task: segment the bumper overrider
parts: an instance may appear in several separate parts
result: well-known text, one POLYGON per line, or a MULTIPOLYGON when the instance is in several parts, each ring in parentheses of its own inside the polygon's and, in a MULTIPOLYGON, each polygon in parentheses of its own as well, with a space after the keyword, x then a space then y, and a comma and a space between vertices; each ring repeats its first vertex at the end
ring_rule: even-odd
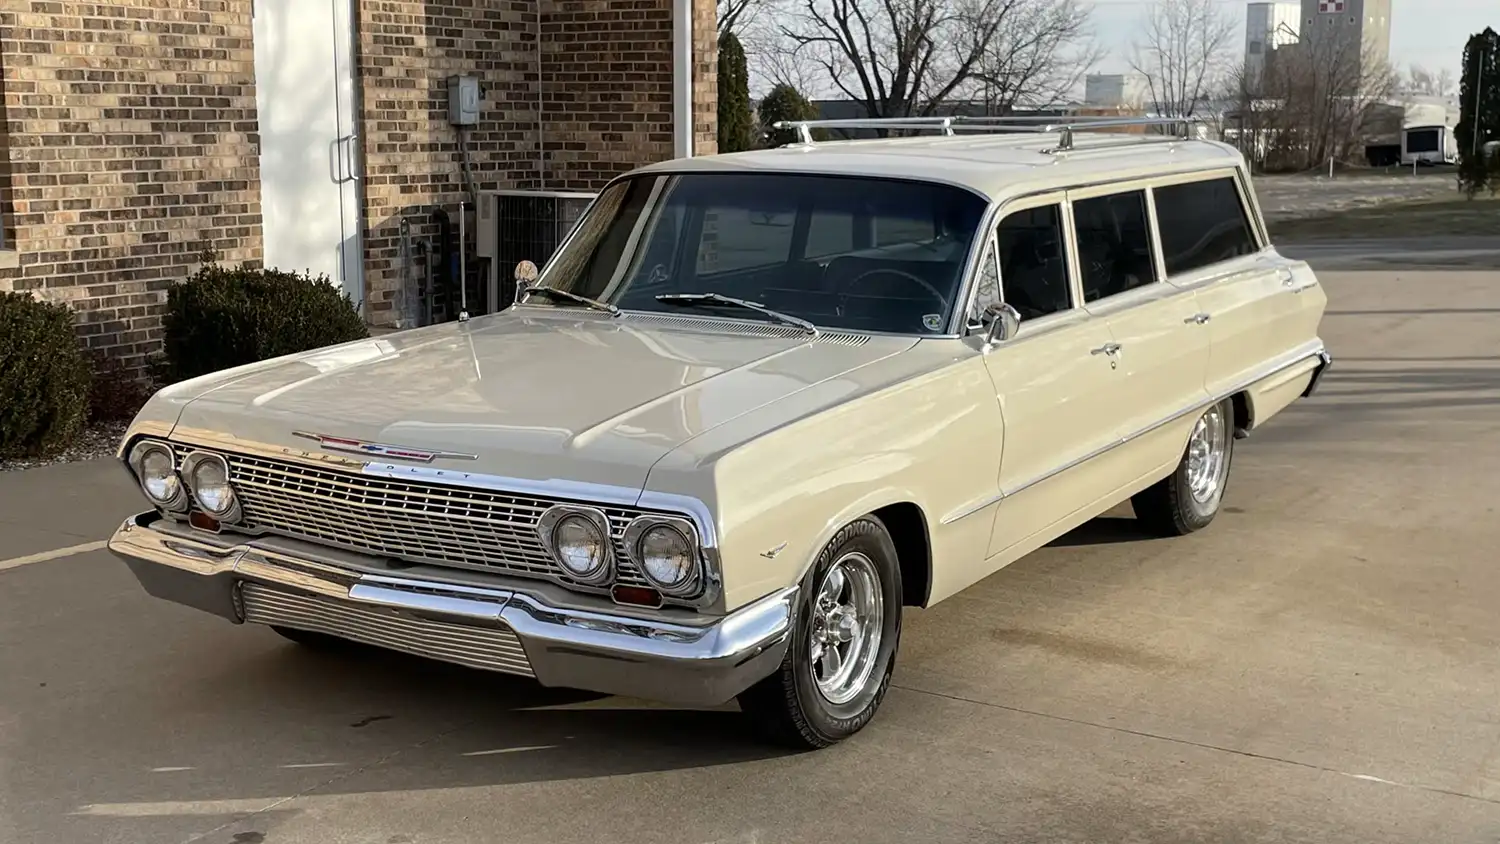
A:
POLYGON ((476 668, 533 677, 541 684, 692 705, 716 705, 728 701, 777 668, 789 643, 796 587, 777 591, 729 614, 697 626, 552 606, 537 595, 517 590, 376 573, 254 543, 214 542, 153 512, 129 518, 108 542, 109 550, 127 564, 148 594, 242 623, 272 624, 321 633, 476 668))

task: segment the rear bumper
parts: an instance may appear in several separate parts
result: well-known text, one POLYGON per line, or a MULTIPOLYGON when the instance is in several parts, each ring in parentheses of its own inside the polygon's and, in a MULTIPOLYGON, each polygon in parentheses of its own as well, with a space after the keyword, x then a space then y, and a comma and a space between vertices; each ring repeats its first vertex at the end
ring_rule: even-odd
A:
POLYGON ((1307 386, 1302 395, 1304 398, 1312 396, 1318 388, 1322 379, 1332 364, 1332 358, 1326 349, 1321 349, 1317 354, 1319 361, 1307 386))
POLYGON ((109 550, 125 562, 148 594, 240 622, 275 624, 323 633, 476 668, 534 677, 542 684, 693 705, 716 705, 727 701, 777 669, 789 644, 796 587, 781 590, 701 627, 551 606, 537 596, 515 590, 374 574, 251 544, 227 545, 204 541, 151 512, 128 519, 109 541, 109 550))

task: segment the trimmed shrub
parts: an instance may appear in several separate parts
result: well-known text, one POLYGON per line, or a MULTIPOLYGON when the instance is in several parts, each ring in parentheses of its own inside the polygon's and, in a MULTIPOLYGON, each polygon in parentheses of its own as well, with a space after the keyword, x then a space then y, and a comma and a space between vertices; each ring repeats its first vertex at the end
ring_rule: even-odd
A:
POLYGON ((29 294, 0 292, 0 391, 0 457, 40 456, 51 454, 68 445, 84 425, 88 409, 91 368, 81 348, 69 307, 34 300, 29 294))
POLYGON ((368 330, 349 297, 322 276, 315 277, 282 271, 220 266, 211 262, 185 281, 169 288, 164 330, 165 376, 169 381, 177 381, 244 364, 368 337, 368 330))
POLYGON ((133 418, 149 399, 152 391, 148 380, 127 369, 119 358, 96 352, 90 355, 93 375, 89 396, 89 406, 88 417, 91 422, 126 422, 133 418))
MULTIPOLYGON (((761 101, 758 108, 761 130, 765 145, 769 147, 777 147, 798 141, 797 134, 794 130, 775 129, 774 124, 783 121, 812 120, 818 117, 818 110, 791 85, 783 83, 773 87, 761 101)), ((827 131, 820 129, 814 129, 813 134, 815 140, 827 140, 827 131)))
POLYGON ((754 122, 750 97, 746 56, 739 40, 731 31, 719 37, 717 150, 721 153, 730 153, 752 149, 754 145, 754 122))

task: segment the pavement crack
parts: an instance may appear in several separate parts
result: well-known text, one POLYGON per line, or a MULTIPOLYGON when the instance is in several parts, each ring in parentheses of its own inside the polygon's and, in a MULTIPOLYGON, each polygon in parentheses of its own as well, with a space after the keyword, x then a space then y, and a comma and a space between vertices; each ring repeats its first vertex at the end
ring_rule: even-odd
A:
POLYGON ((240 815, 213 828, 193 835, 184 840, 182 844, 194 844, 226 829, 246 822, 278 807, 318 792, 341 781, 382 766, 408 752, 418 750, 448 737, 477 723, 478 718, 455 725, 449 729, 435 733, 422 740, 388 753, 362 765, 358 765, 253 811, 240 815))
POLYGON ((1357 774, 1297 760, 1201 742, 1129 728, 1106 724, 951 694, 916 688, 892 683, 891 687, 914 693, 1047 719, 1063 723, 1088 727, 1263 761, 1278 763, 1385 785, 1456 797, 1500 806, 1500 800, 1466 792, 1432 786, 1390 780, 1366 774, 1357 774))

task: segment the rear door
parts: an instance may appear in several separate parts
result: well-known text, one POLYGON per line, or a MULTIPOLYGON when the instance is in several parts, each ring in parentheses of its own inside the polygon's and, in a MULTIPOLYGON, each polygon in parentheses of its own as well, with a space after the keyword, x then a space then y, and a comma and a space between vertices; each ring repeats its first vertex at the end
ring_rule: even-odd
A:
POLYGON ((1154 241, 1148 187, 1116 185, 1069 193, 1076 228, 1084 306, 1090 314, 1108 324, 1115 345, 1109 356, 1124 377, 1113 382, 1109 405, 1117 436, 1123 441, 1123 459, 1113 461, 1121 486, 1177 458, 1184 442, 1173 436, 1169 424, 1203 403, 1207 394, 1204 387, 1210 349, 1209 336, 1195 322, 1200 309, 1194 292, 1165 283, 1161 257, 1154 241))

